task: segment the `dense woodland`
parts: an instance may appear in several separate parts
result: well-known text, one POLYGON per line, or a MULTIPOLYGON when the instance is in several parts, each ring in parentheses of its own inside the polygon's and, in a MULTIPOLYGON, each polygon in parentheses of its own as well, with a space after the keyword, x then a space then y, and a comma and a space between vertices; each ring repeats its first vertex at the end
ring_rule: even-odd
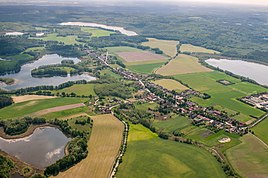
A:
POLYGON ((0 108, 1 108, 11 105, 13 102, 12 98, 8 96, 1 96, 0 94, 0 108))

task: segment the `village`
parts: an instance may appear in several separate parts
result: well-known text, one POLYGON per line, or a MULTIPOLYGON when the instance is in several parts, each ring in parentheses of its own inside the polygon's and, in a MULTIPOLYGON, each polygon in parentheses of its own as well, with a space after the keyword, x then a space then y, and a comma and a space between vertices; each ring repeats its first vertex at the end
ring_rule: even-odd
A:
POLYGON ((261 94, 256 94, 248 96, 241 98, 241 102, 242 101, 248 104, 263 110, 266 111, 268 111, 268 93, 259 93, 261 94))
MULTIPOLYGON (((141 95, 137 97, 138 101, 147 102, 154 102, 159 104, 163 108, 167 108, 171 111, 175 113, 187 116, 191 119, 194 125, 205 125, 209 127, 213 130, 224 130, 228 132, 233 133, 243 134, 247 132, 247 126, 243 123, 238 121, 233 118, 229 117, 226 112, 217 110, 212 107, 204 107, 200 106, 196 103, 189 100, 192 96, 200 97, 204 99, 207 96, 199 92, 192 89, 189 89, 181 92, 171 91, 163 87, 152 82, 152 76, 148 77, 148 75, 137 74, 135 73, 120 67, 115 68, 110 65, 110 57, 107 52, 106 54, 102 54, 97 57, 102 63, 108 67, 115 73, 121 75, 124 79, 128 80, 135 81, 136 85, 139 86, 141 95)), ((118 103, 113 101, 104 106, 100 106, 99 109, 105 113, 109 113, 114 106, 118 105, 123 102, 118 100, 118 103)), ((259 98, 266 98, 267 96, 266 94, 259 98)))

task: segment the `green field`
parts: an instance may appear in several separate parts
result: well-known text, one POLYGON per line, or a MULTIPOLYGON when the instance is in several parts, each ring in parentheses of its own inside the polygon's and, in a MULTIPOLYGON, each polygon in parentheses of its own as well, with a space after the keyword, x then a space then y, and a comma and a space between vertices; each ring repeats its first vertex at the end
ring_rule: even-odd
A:
POLYGON ((237 113, 238 114, 235 118, 243 122, 253 119, 249 116, 259 117, 264 114, 264 112, 241 102, 236 99, 255 93, 267 91, 265 88, 252 84, 244 82, 229 76, 221 72, 213 71, 214 72, 199 73, 176 75, 175 78, 178 79, 187 84, 194 89, 198 91, 208 93, 212 98, 204 100, 200 98, 196 97, 192 98, 192 100, 204 106, 213 106, 220 110, 224 110, 231 114, 237 113), (225 86, 215 81, 223 79, 236 83, 232 85, 225 86))
POLYGON ((80 43, 76 41, 77 36, 67 36, 65 37, 61 36, 57 36, 57 34, 55 33, 51 33, 53 34, 47 34, 46 36, 39 38, 32 38, 35 39, 40 39, 46 41, 54 41, 61 42, 67 45, 71 45, 78 44, 80 43))
POLYGON ((250 130, 253 130, 256 136, 257 136, 263 141, 267 144, 268 144, 268 138, 267 134, 268 124, 268 117, 265 118, 267 119, 265 119, 253 128, 250 130))
POLYGON ((89 111, 88 107, 84 106, 86 107, 81 107, 67 110, 55 112, 44 115, 42 115, 42 117, 48 119, 63 118, 75 115, 77 114, 88 113, 89 111))
POLYGON ((91 36, 94 37, 109 36, 112 34, 116 33, 115 32, 106 30, 104 30, 96 28, 85 27, 81 27, 81 31, 86 32, 92 34, 91 36))
POLYGON ((159 63, 144 64, 134 65, 127 65, 127 68, 132 71, 134 72, 141 73, 149 74, 154 72, 155 69, 161 67, 165 62, 166 61, 159 63))
POLYGON ((205 53, 214 54, 218 54, 221 52, 213 50, 202 47, 189 44, 182 44, 180 48, 180 51, 183 52, 199 53, 205 53))
POLYGON ((88 95, 96 96, 96 94, 94 90, 94 84, 78 84, 74 85, 70 87, 59 90, 53 91, 53 93, 63 93, 61 92, 70 93, 68 94, 72 93, 72 92, 77 94, 78 95, 83 96, 81 95, 90 96, 88 95))
POLYGON ((227 151, 227 156, 232 165, 237 172, 243 177, 247 178, 268 177, 268 156, 267 145, 265 145, 261 142, 254 136, 251 134, 246 134, 248 135, 244 135, 241 139, 242 143, 228 150, 227 151))
POLYGON ((54 98, 52 99, 36 100, 28 101, 20 103, 17 103, 7 107, 0 109, 0 118, 2 119, 15 118, 24 116, 41 110, 58 106, 62 106, 72 104, 85 102, 86 100, 87 99, 77 98, 54 98))
POLYGON ((161 139, 147 129, 140 125, 130 125, 130 127, 127 150, 123 158, 123 162, 120 164, 117 175, 118 178, 125 177, 131 178, 142 177, 151 177, 155 178, 159 177, 163 178, 168 177, 196 177, 196 178, 200 177, 215 178, 226 177, 221 167, 217 162, 215 158, 206 151, 194 146, 161 139))

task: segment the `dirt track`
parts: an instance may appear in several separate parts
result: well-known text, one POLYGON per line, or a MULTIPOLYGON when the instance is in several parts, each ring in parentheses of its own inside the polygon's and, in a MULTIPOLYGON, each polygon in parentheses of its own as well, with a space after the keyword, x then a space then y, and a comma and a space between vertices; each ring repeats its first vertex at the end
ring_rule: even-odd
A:
POLYGON ((112 115, 108 114, 107 115, 91 116, 93 120, 93 128, 91 136, 88 145, 89 154, 86 158, 76 165, 68 170, 59 174, 57 177, 60 178, 108 178, 120 148, 122 142, 123 136, 124 125, 116 118, 112 115))

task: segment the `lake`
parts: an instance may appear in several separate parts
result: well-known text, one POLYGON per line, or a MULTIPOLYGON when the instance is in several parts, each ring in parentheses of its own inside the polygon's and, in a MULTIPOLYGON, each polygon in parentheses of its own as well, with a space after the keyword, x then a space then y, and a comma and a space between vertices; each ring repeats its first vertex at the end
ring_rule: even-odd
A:
POLYGON ((54 163, 65 155, 64 150, 66 144, 72 139, 65 136, 59 129, 52 127, 43 127, 35 129, 32 135, 23 138, 17 139, 4 139, 0 137, 0 149, 17 158, 27 163, 32 165, 37 168, 42 169, 54 163))
POLYGON ((20 36, 24 34, 25 33, 19 32, 8 32, 4 34, 7 36, 20 36))
POLYGON ((64 25, 79 26, 94 27, 101 28, 109 30, 118 31, 123 34, 129 36, 134 36, 139 35, 136 32, 127 30, 122 27, 114 26, 110 26, 102 24, 95 23, 79 22, 62 22, 64 23, 60 23, 60 25, 64 25))
POLYGON ((260 84, 268 86, 268 66, 256 63, 246 61, 238 60, 218 59, 209 59, 205 62, 212 66, 220 68, 220 69, 229 71, 233 73, 241 76, 250 78, 250 79, 254 80, 260 84))
POLYGON ((11 85, 7 85, 2 83, 0 83, 0 87, 6 89, 6 90, 10 90, 22 88, 38 86, 45 85, 53 85, 55 86, 68 81, 87 80, 87 81, 96 80, 94 79, 96 78, 86 74, 70 76, 64 77, 58 76, 46 78, 45 77, 41 78, 35 78, 31 76, 31 71, 36 68, 43 65, 60 64, 62 60, 73 60, 75 64, 81 61, 77 58, 68 58, 62 57, 56 54, 49 54, 51 55, 46 55, 39 59, 31 63, 28 63, 22 66, 20 72, 12 74, 8 74, 0 77, 5 78, 13 78, 15 79, 15 83, 11 85))

